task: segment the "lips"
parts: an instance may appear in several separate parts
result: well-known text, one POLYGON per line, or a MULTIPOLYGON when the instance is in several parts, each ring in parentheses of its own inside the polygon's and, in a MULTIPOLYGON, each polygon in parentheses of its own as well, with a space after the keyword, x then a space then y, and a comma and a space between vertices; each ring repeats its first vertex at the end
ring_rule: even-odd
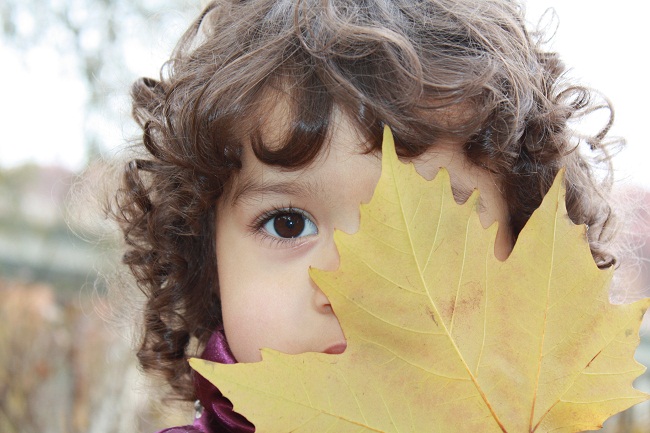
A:
POLYGON ((347 347, 347 343, 343 342, 345 343, 334 344, 336 345, 331 346, 325 350, 324 351, 323 353, 332 354, 340 354, 344 352, 347 347))

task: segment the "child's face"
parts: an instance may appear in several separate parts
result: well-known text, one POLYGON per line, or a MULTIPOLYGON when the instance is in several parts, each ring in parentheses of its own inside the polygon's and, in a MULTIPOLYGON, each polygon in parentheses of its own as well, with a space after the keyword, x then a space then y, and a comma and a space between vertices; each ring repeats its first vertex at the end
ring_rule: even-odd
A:
MULTIPOLYGON (((335 124, 331 143, 313 164, 303 170, 291 171, 265 165, 255 158, 250 148, 244 150, 242 170, 234 180, 230 190, 218 203, 216 240, 220 294, 225 332, 232 352, 239 362, 253 362, 261 359, 259 349, 267 347, 287 353, 319 352, 340 353, 345 347, 345 338, 327 298, 311 280, 308 274, 309 266, 332 271, 337 268, 339 259, 333 236, 334 228, 353 234, 359 227, 359 204, 370 201, 381 171, 380 155, 362 153, 359 137, 347 119, 339 115, 335 124)), ((480 218, 484 226, 499 221, 496 249, 497 257, 505 258, 512 246, 505 203, 489 173, 470 163, 462 152, 461 142, 437 143, 431 151, 413 161, 419 173, 430 180, 442 165, 449 170, 457 199, 464 200, 475 187, 481 191, 480 218)), ((278 131, 268 131, 268 135, 277 135, 278 131)))

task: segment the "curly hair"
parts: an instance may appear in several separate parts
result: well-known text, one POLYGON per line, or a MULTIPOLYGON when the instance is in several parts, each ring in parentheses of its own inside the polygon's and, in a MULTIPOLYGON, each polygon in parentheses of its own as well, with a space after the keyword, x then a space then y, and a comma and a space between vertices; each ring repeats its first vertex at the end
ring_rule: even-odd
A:
POLYGON ((612 112, 607 102, 600 103, 589 89, 571 84, 564 76, 565 68, 556 53, 545 51, 540 36, 527 30, 521 5, 510 0, 299 0, 220 0, 210 3, 184 35, 157 80, 143 77, 132 86, 133 116, 142 129, 143 155, 126 164, 114 214, 122 226, 127 246, 124 258, 146 298, 144 330, 138 356, 144 370, 162 374, 179 398, 194 399, 190 370, 185 360, 191 340, 201 346, 221 322, 215 247, 215 205, 233 175, 241 168, 242 145, 250 143, 258 159, 267 164, 293 169, 307 166, 326 144, 335 108, 347 114, 367 140, 369 152, 380 149, 383 124, 391 125, 401 157, 417 157, 446 135, 461 138, 470 161, 494 173, 509 208, 511 230, 516 237, 541 200, 561 167, 566 167, 567 207, 573 222, 587 225, 593 256, 600 267, 611 266, 616 260, 608 249, 613 215, 607 200, 610 167, 606 136, 611 122, 592 138, 579 135, 570 128, 571 121, 600 107, 612 112), (280 146, 266 147, 259 131, 278 96, 288 100, 286 133, 280 146))

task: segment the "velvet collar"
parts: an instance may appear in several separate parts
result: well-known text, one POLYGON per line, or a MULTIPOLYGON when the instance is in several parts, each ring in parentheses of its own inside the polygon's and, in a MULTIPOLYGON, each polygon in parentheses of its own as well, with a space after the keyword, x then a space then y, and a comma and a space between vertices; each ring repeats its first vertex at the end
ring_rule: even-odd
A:
MULTIPOLYGON (((241 415, 233 411, 232 403, 213 385, 201 376, 195 373, 195 385, 202 410, 197 411, 198 417, 193 424, 201 428, 203 433, 251 433, 255 431, 254 426, 241 415)), ((233 364, 237 362, 229 348, 223 329, 218 329, 211 337, 206 346, 201 358, 225 364, 233 364)))
MULTIPOLYGON (((194 373, 194 381, 198 399, 195 405, 197 410, 195 420, 192 426, 178 427, 164 430, 158 433, 251 433, 255 432, 255 427, 241 415, 233 411, 233 407, 230 401, 213 385, 197 373, 194 373)), ((207 360, 227 364, 233 364, 237 362, 231 352, 227 343, 223 329, 219 329, 211 336, 201 357, 207 360)))

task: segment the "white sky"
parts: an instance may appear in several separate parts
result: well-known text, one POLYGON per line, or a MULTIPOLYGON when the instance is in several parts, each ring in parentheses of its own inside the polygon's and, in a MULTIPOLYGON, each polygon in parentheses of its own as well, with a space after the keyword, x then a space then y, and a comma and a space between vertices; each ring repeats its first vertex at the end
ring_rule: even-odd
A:
POLYGON ((3 84, 2 99, 0 106, 0 165, 11 166, 26 162, 36 162, 44 164, 60 164, 72 168, 80 168, 83 161, 83 131, 84 85, 76 79, 76 71, 68 69, 58 61, 58 55, 54 49, 43 47, 25 52, 20 56, 0 45, 0 56, 3 64, 0 70, 0 80, 3 84))
POLYGON ((603 92, 614 104, 616 118, 612 134, 626 137, 627 145, 614 161, 618 179, 627 182, 640 183, 650 188, 650 168, 647 164, 650 159, 650 142, 646 130, 649 120, 650 108, 650 89, 648 85, 650 65, 647 57, 650 52, 647 19, 650 8, 647 2, 638 2, 630 0, 527 0, 527 15, 533 23, 550 5, 557 11, 560 24, 552 46, 561 54, 567 65, 571 67, 573 76, 581 78, 584 82, 603 92))
MULTIPOLYGON (((552 46, 562 54, 566 64, 573 68, 572 75, 601 90, 614 102, 616 113, 615 134, 625 136, 629 144, 616 158, 618 178, 627 182, 642 183, 650 188, 650 169, 645 166, 650 157, 650 146, 645 129, 649 120, 650 91, 647 84, 648 74, 648 53, 647 18, 650 8, 646 2, 586 0, 528 0, 528 20, 535 23, 545 9, 553 5, 559 17, 560 25, 552 46)), ((45 164, 61 164, 73 169, 81 169, 84 159, 82 128, 83 123, 84 87, 77 79, 76 72, 62 63, 54 49, 42 47, 20 55, 0 45, 0 56, 3 64, 0 70, 0 80, 3 84, 2 101, 0 107, 0 165, 7 167, 30 161, 45 164)), ((167 42, 160 44, 156 52, 139 52, 132 55, 138 75, 156 76, 158 69, 171 47, 167 42)), ((117 148, 124 140, 122 129, 105 131, 117 148)), ((129 109, 128 101, 124 98, 123 117, 127 120, 129 109)), ((178 27, 175 31, 179 36, 182 29, 178 27)), ((125 82, 124 93, 129 90, 125 82)))

